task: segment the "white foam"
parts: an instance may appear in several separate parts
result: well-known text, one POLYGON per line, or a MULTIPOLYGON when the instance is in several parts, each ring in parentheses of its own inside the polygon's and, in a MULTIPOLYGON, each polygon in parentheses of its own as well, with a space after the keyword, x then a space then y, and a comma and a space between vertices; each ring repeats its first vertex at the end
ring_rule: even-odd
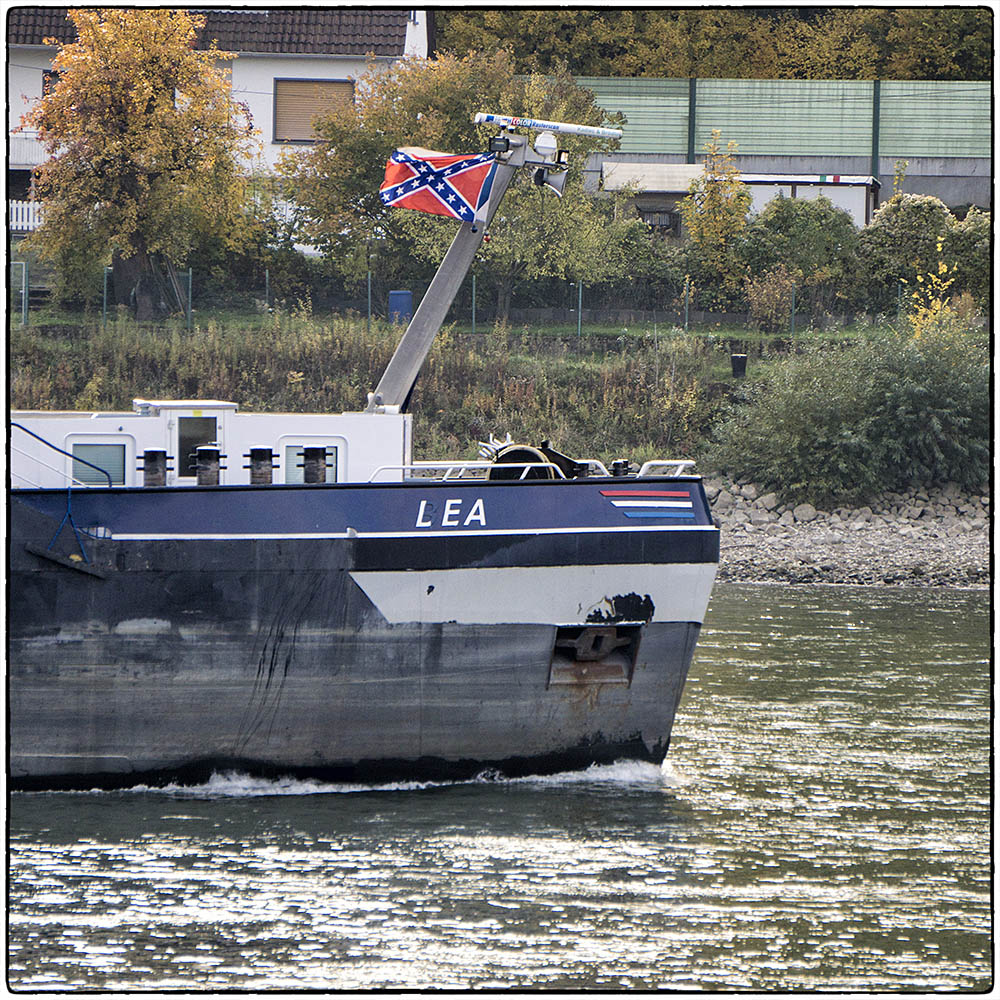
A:
POLYGON ((612 785, 621 787, 658 789, 665 787, 678 787, 686 782, 674 768, 666 763, 662 766, 642 761, 622 760, 612 764, 602 765, 595 764, 581 770, 557 773, 551 775, 531 776, 508 780, 512 783, 526 783, 546 785, 581 785, 585 784, 612 785))
MULTIPOLYGON (((551 787, 591 785, 644 789, 677 788, 689 783, 687 777, 667 761, 661 766, 641 761, 624 760, 602 766, 595 764, 581 770, 511 778, 494 771, 485 771, 471 779, 460 781, 401 781, 376 784, 333 782, 285 777, 275 779, 258 777, 236 771, 214 772, 206 782, 197 785, 167 784, 162 786, 138 785, 116 790, 92 789, 88 791, 66 792, 59 794, 105 794, 109 795, 148 794, 176 797, 210 799, 270 796, 295 796, 383 792, 409 792, 427 789, 476 784, 523 785, 551 787)), ((50 794, 45 792, 28 792, 23 794, 50 794)))
POLYGON ((187 785, 169 784, 161 787, 145 786, 135 786, 126 791, 212 799, 217 798, 238 798, 264 796, 294 796, 372 792, 413 791, 436 786, 431 782, 393 782, 382 784, 343 783, 285 777, 273 779, 258 777, 239 772, 213 773, 207 782, 199 785, 187 785))

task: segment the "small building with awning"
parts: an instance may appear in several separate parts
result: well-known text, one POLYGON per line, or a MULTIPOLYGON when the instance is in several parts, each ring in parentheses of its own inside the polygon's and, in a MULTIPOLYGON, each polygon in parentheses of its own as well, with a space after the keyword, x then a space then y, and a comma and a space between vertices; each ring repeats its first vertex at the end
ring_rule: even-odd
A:
MULTIPOLYGON (((703 164, 621 161, 605 159, 600 168, 600 187, 607 192, 629 190, 635 191, 634 202, 640 215, 648 225, 668 235, 681 235, 679 203, 689 192, 692 182, 704 175, 703 164)), ((759 212, 776 197, 813 199, 824 196, 837 207, 846 210, 859 228, 870 222, 878 202, 879 181, 872 175, 764 173, 740 173, 740 180, 748 186, 753 199, 751 211, 759 212)))

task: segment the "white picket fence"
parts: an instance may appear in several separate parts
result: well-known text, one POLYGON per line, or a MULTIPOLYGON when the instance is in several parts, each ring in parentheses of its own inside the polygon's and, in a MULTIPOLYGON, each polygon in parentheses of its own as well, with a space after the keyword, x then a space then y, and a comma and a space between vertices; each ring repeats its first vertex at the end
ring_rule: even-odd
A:
POLYGON ((11 200, 8 204, 8 212, 9 228, 11 232, 16 233, 32 232, 37 229, 42 220, 43 208, 40 202, 33 201, 11 200))

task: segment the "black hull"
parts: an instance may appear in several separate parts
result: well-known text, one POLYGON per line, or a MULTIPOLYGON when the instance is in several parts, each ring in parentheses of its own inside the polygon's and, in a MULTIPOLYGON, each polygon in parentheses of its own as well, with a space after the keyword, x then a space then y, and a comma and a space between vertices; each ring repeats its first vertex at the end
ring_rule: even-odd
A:
MULTIPOLYGON (((557 655, 560 620, 519 622, 389 621, 358 583, 382 557, 386 539, 345 538, 129 541, 87 538, 81 551, 67 531, 51 549, 52 519, 16 502, 12 508, 8 658, 9 780, 14 788, 108 787, 205 779, 213 770, 236 769, 266 776, 293 775, 348 781, 464 779, 492 769, 507 775, 553 772, 626 758, 662 762, 700 626, 698 621, 656 621, 651 601, 633 603, 647 619, 625 621, 631 607, 626 601, 608 627, 629 636, 628 654, 575 663, 557 655)), ((552 537, 515 543, 521 565, 488 571, 526 574, 554 560, 552 537)), ((568 581, 594 567, 569 565, 541 570, 562 573, 568 581)), ((480 553, 470 566, 441 569, 481 573, 489 557, 480 553)), ((390 566, 383 571, 412 586, 414 571, 390 566)), ((403 538, 391 550, 397 560, 408 544, 403 538)))

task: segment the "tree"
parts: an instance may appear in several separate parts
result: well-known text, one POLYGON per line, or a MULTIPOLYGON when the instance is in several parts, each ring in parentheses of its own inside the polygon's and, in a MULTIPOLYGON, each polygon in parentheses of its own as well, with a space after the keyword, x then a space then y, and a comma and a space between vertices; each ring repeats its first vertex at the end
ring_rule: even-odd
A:
POLYGON ((732 67, 739 67, 739 75, 771 77, 777 73, 771 20, 741 11, 687 11, 648 9, 554 9, 550 8, 468 9, 455 8, 439 11, 440 49, 460 53, 473 49, 491 51, 508 46, 517 54, 518 71, 547 73, 562 61, 579 75, 679 77, 731 75, 732 67))
POLYGON ((198 234, 218 234, 229 246, 238 243, 246 183, 239 164, 252 153, 252 129, 246 108, 231 98, 226 71, 216 64, 233 56, 215 49, 196 51, 193 43, 205 18, 182 11, 153 9, 70 9, 68 15, 77 30, 77 41, 63 45, 52 63, 57 80, 22 123, 36 128, 50 158, 37 170, 37 192, 45 203, 44 223, 31 239, 41 256, 56 263, 82 255, 113 264, 116 301, 133 304, 138 319, 151 319, 166 307, 158 263, 172 264, 181 261, 198 234))
POLYGON ((511 75, 508 55, 499 52, 493 56, 447 57, 434 60, 401 60, 386 68, 370 64, 366 73, 356 83, 355 102, 320 116, 314 121, 315 145, 285 154, 277 165, 289 197, 295 203, 300 237, 325 252, 333 268, 347 278, 357 280, 366 274, 372 250, 377 247, 376 264, 382 268, 403 266, 406 258, 398 252, 407 245, 400 225, 404 212, 388 210, 378 197, 387 159, 396 148, 413 144, 453 153, 485 148, 471 119, 475 111, 488 108, 511 75))
POLYGON ((869 276, 869 297, 876 309, 892 309, 902 291, 907 298, 917 284, 917 277, 936 272, 941 259, 939 245, 949 234, 954 224, 954 218, 940 199, 929 195, 895 194, 876 211, 870 224, 863 229, 859 238, 860 257, 869 276))
POLYGON ((561 60, 578 76, 646 77, 976 80, 992 79, 992 13, 988 7, 867 7, 847 8, 647 8, 448 8, 437 11, 439 50, 460 53, 476 50, 491 52, 510 47, 516 54, 518 72, 548 72, 561 60))
MULTIPOLYGON (((633 212, 625 210, 620 194, 616 201, 598 200, 584 192, 581 179, 571 176, 560 200, 552 192, 533 184, 530 172, 522 171, 515 178, 489 229, 490 239, 482 245, 473 268, 479 280, 495 293, 498 319, 507 320, 514 291, 521 282, 551 277, 591 284, 618 279, 629 272, 630 261, 628 252, 632 239, 645 227, 633 212)), ((437 264, 454 233, 454 225, 437 218, 410 212, 400 221, 404 231, 412 238, 414 251, 420 258, 437 264)))
MULTIPOLYGON (((358 83, 355 103, 319 117, 313 125, 319 140, 314 147, 285 157, 280 167, 301 214, 302 238, 324 249, 339 273, 358 280, 367 272, 372 246, 378 246, 377 267, 394 267, 397 275, 415 259, 435 265, 443 256, 455 230, 455 222, 382 205, 378 192, 388 158, 396 147, 417 146, 453 153, 484 150, 496 127, 473 125, 474 112, 482 110, 595 125, 613 123, 595 104, 591 93, 575 83, 564 67, 549 76, 517 77, 510 52, 489 54, 448 55, 428 60, 401 60, 388 69, 372 67, 358 83)), ((570 152, 571 173, 562 201, 533 185, 529 171, 522 171, 508 191, 474 268, 496 291, 500 313, 505 315, 513 288, 519 280, 555 276, 589 280, 602 265, 611 270, 624 264, 621 244, 634 221, 627 220, 611 198, 597 202, 582 192, 582 167, 587 151, 609 147, 613 141, 568 135, 560 137, 560 145, 570 152)))
POLYGON ((956 7, 901 7, 894 10, 894 23, 887 35, 889 54, 886 74, 889 79, 958 81, 963 80, 988 80, 992 78, 993 56, 992 33, 993 12, 987 7, 956 7))
POLYGON ((776 41, 779 51, 780 76, 785 78, 867 80, 884 77, 884 65, 887 57, 886 35, 893 22, 893 8, 847 7, 830 9, 813 19, 790 16, 784 18, 778 31, 776 41))
POLYGON ((680 203, 679 208, 692 250, 692 263, 698 269, 695 278, 704 296, 711 295, 714 301, 706 304, 725 303, 739 292, 744 268, 738 254, 739 236, 747 226, 747 217, 752 201, 749 189, 741 182, 735 158, 737 150, 736 143, 730 140, 725 151, 720 147, 721 131, 713 130, 712 137, 704 146, 705 156, 703 174, 692 182, 689 193, 680 203))
POLYGON ((858 232, 849 213, 834 206, 827 197, 812 199, 778 197, 773 200, 748 224, 742 239, 742 254, 754 278, 771 268, 784 265, 794 277, 802 304, 811 306, 814 315, 847 304, 857 280, 856 267, 858 232))
MULTIPOLYGON (((574 67, 575 72, 587 75, 616 75, 608 70, 612 64, 618 65, 624 48, 621 29, 633 28, 633 37, 644 35, 643 30, 636 31, 636 17, 640 12, 628 11, 628 23, 623 23, 618 11, 600 12, 593 10, 546 8, 464 9, 457 8, 440 8, 436 15, 439 50, 460 55, 473 51, 486 52, 508 51, 514 61, 514 70, 519 73, 546 72, 561 61, 574 67)), ((633 67, 620 67, 621 76, 631 71, 633 67)))

